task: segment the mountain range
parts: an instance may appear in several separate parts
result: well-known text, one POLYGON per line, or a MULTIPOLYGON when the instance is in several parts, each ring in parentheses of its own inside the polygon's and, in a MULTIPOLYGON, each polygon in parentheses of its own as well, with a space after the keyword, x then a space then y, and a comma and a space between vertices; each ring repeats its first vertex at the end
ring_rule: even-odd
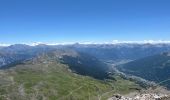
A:
POLYGON ((170 74, 169 75, 170 57, 170 44, 131 44, 127 43, 115 44, 79 44, 77 43, 72 45, 50 45, 40 44, 35 46, 31 46, 23 44, 17 44, 0 48, 0 99, 5 100, 71 100, 84 100, 88 98, 93 100, 97 99, 101 99, 105 100, 110 97, 115 93, 119 93, 124 94, 136 91, 138 92, 145 88, 139 84, 136 81, 125 78, 120 75, 113 69, 112 64, 117 65, 115 68, 124 73, 128 75, 132 75, 140 77, 149 81, 153 81, 159 85, 162 85, 170 89, 170 85, 168 82, 170 74))
POLYGON ((170 51, 170 44, 128 44, 124 43, 126 44, 103 44, 97 44, 85 45, 81 44, 65 45, 56 45, 48 46, 50 45, 41 44, 36 46, 32 46, 21 44, 12 45, 7 47, 2 47, 0 50, 0 67, 11 63, 17 61, 22 61, 35 56, 41 53, 42 52, 46 52, 60 48, 67 48, 71 49, 91 55, 95 57, 100 60, 107 61, 118 62, 124 60, 134 60, 149 56, 163 52, 170 51), (8 56, 9 55, 11 56, 8 56))
POLYGON ((0 74, 0 99, 3 100, 85 100, 88 98, 93 100, 100 99, 105 100, 110 97, 115 93, 121 93, 123 94, 135 91, 139 91, 142 87, 134 82, 122 78, 122 77, 109 73, 110 70, 108 65, 102 62, 95 57, 88 54, 83 53, 76 51, 72 49, 64 48, 57 49, 53 50, 46 49, 45 51, 40 53, 33 57, 32 55, 29 59, 23 58, 26 60, 19 61, 17 60, 18 63, 10 62, 12 63, 1 67, 0 74))

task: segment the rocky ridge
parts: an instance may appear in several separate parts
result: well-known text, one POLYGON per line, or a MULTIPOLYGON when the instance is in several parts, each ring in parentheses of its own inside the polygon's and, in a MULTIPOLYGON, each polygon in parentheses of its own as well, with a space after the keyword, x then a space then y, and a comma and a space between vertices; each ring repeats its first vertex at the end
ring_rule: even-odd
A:
POLYGON ((123 95, 117 94, 114 95, 110 98, 107 100, 170 100, 170 92, 163 87, 158 87, 154 89, 152 88, 150 88, 147 90, 140 91, 139 93, 131 93, 127 95, 123 95))
POLYGON ((170 96, 163 94, 154 94, 151 93, 147 94, 141 94, 137 95, 134 97, 127 97, 119 95, 115 95, 111 98, 107 99, 110 100, 170 100, 170 96))

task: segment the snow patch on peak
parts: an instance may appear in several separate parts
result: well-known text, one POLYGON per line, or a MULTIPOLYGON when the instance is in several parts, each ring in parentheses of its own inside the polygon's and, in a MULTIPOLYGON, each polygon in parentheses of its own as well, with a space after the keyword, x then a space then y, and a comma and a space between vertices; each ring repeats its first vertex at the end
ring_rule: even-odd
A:
POLYGON ((10 46, 10 44, 0 43, 0 46, 5 47, 10 46))

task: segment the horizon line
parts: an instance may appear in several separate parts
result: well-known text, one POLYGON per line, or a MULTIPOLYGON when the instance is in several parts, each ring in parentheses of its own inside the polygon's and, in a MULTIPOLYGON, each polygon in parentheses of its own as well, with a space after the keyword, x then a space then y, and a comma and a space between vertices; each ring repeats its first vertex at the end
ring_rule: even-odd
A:
POLYGON ((94 44, 98 45, 96 44, 170 44, 170 39, 169 41, 161 40, 150 40, 136 41, 126 41, 114 40, 111 42, 55 42, 51 43, 43 42, 39 42, 25 43, 18 43, 10 44, 6 43, 8 44, 4 43, 0 43, 0 46, 9 46, 17 44, 23 44, 31 46, 35 46, 44 44, 45 45, 69 45, 80 44, 84 45, 82 44, 87 45, 94 44))

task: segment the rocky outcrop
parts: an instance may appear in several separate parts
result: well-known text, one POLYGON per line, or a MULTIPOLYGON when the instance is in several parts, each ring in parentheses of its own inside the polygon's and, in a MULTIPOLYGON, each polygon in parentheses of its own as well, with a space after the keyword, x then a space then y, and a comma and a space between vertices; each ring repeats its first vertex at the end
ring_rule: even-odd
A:
POLYGON ((148 93, 146 94, 139 94, 133 97, 127 97, 117 94, 118 95, 113 95, 113 97, 108 99, 109 100, 170 100, 170 96, 169 95, 161 94, 148 93))

